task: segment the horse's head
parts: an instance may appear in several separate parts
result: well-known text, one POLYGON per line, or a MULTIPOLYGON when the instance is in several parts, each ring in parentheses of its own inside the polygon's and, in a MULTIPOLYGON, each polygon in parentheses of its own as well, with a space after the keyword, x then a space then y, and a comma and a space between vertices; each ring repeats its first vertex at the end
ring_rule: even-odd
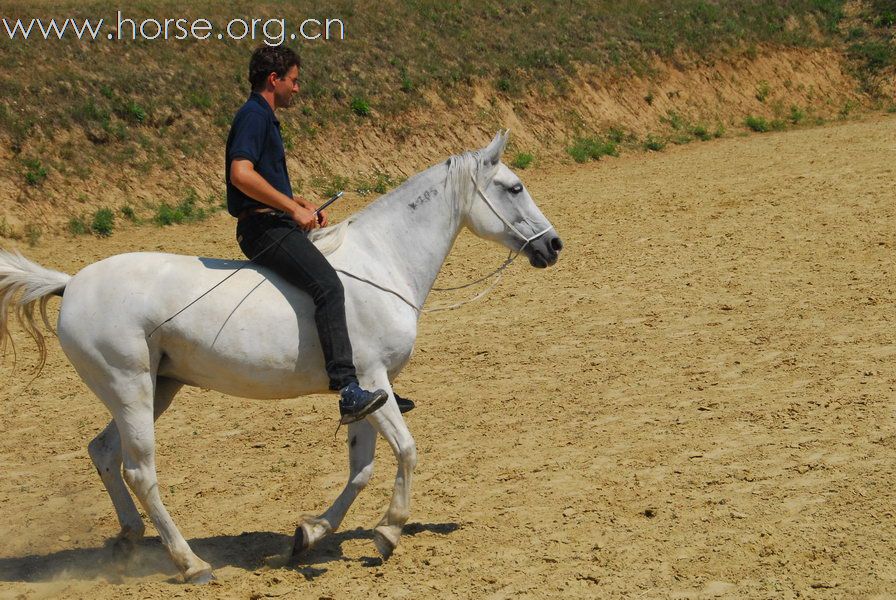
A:
POLYGON ((508 131, 498 133, 487 147, 473 154, 478 157, 478 167, 473 175, 474 186, 472 201, 466 216, 466 224, 477 236, 498 242, 514 251, 523 251, 533 267, 544 268, 556 263, 563 244, 553 227, 536 205, 518 176, 500 161, 509 136, 508 131))

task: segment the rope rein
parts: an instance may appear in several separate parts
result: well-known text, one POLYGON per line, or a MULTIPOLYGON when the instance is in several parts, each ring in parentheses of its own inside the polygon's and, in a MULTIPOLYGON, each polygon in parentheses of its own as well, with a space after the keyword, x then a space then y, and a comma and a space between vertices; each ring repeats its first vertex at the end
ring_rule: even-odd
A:
POLYGON ((253 257, 244 263, 239 267, 216 284, 154 328, 147 337, 151 337, 157 330, 196 303, 236 274, 274 246, 279 245, 284 239, 298 228, 298 224, 294 224, 292 228, 281 237, 270 244, 253 257))
MULTIPOLYGON (((387 293, 394 295, 419 313, 428 313, 452 310, 481 299, 493 290, 501 280, 505 271, 531 242, 546 234, 553 227, 550 226, 536 234, 528 237, 521 232, 499 212, 477 182, 474 175, 469 173, 478 194, 497 217, 517 236, 525 243, 515 252, 511 250, 506 260, 493 272, 470 283, 452 287, 432 287, 432 291, 453 291, 467 288, 497 276, 493 282, 482 291, 468 299, 450 305, 424 308, 418 306, 398 291, 342 269, 336 268, 336 271, 387 293)), ((284 235, 270 244, 219 282, 155 327, 148 335, 149 338, 160 328, 171 321, 269 250, 278 245, 298 228, 298 224, 294 224, 284 235)), ((320 207, 316 213, 328 206, 340 196, 341 192, 320 207)), ((532 225, 526 220, 526 224, 532 225)))

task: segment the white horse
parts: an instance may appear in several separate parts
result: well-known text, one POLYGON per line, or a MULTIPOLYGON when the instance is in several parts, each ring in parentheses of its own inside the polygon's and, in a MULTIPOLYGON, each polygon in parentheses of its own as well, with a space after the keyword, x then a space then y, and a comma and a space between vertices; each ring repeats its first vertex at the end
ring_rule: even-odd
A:
MULTIPOLYGON (((270 271, 250 263, 155 253, 136 253, 113 256, 90 265, 73 277, 43 268, 16 254, 1 252, 0 257, 0 336, 7 337, 7 311, 15 306, 19 320, 37 342, 43 364, 46 346, 33 316, 37 304, 46 323, 46 302, 52 294, 64 295, 57 326, 59 342, 79 375, 110 411, 113 420, 87 447, 113 503, 121 526, 118 543, 126 548, 144 535, 144 525, 127 488, 137 496, 186 582, 201 583, 213 578, 211 566, 193 553, 161 501, 155 465, 154 421, 166 410, 182 385, 199 386, 246 398, 286 398, 329 391, 310 298, 270 271), (166 320, 243 265, 242 270, 171 320, 166 320)), ((349 507, 371 478, 377 432, 389 442, 399 464, 389 507, 374 531, 375 546, 385 558, 393 551, 409 515, 410 481, 416 462, 416 447, 398 407, 390 384, 410 358, 415 341, 419 312, 462 226, 527 256, 534 267, 554 265, 563 244, 517 177, 500 161, 508 136, 500 131, 486 149, 457 155, 417 175, 342 223, 315 233, 315 241, 343 276, 347 318, 360 383, 369 389, 384 388, 391 397, 381 409, 348 428, 350 473, 346 487, 321 517, 305 519, 296 530, 295 551, 305 550, 339 527, 349 507)))

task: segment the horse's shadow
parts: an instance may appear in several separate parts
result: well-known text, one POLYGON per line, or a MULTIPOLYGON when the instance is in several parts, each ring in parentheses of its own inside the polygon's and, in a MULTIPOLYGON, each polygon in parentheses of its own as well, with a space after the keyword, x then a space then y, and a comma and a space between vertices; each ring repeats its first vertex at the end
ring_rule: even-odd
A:
MULTIPOLYGON (((166 575, 173 581, 180 581, 179 575, 158 537, 149 537, 139 542, 133 552, 125 556, 111 541, 100 547, 68 549, 43 555, 0 558, 0 581, 33 583, 63 580, 88 580, 105 579, 111 582, 121 582, 126 578, 130 579, 166 575)), ((310 580, 327 572, 326 564, 335 561, 355 561, 366 567, 380 566, 383 560, 377 556, 366 556, 355 559, 347 558, 342 550, 342 544, 349 540, 370 540, 372 549, 373 531, 359 528, 331 534, 312 549, 293 559, 288 558, 294 541, 292 536, 273 532, 245 532, 238 535, 226 535, 192 539, 189 544, 195 553, 210 563, 216 569, 229 566, 248 571, 266 568, 291 568, 310 580)), ((410 522, 403 529, 404 536, 412 536, 425 532, 448 535, 461 527, 456 523, 423 524, 410 522)))

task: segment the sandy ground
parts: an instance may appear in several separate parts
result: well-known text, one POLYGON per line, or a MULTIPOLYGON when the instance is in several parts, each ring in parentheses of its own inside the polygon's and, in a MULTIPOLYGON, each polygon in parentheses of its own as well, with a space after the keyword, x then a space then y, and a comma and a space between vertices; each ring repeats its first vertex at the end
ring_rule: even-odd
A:
MULTIPOLYGON (((193 389, 185 390, 158 424, 159 478, 168 508, 197 553, 215 565, 218 581, 202 588, 182 585, 151 527, 134 560, 119 565, 104 542, 118 530, 113 511, 84 447, 108 419, 51 339, 49 365, 29 387, 35 346, 16 332, 18 365, 7 355, 0 377, 0 598, 368 598, 460 597, 465 598, 896 598, 896 504, 893 490, 896 443, 896 312, 894 168, 896 161, 896 118, 891 116, 815 129, 728 139, 523 175, 533 195, 568 244, 557 267, 539 272, 520 261, 487 300, 450 312, 423 316, 415 356, 395 386, 420 406, 407 417, 421 456, 413 487, 413 513, 396 554, 385 564, 378 559, 369 533, 389 501, 395 461, 383 443, 378 446, 378 471, 339 531, 291 568, 272 567, 265 559, 284 550, 302 513, 319 513, 339 493, 347 471, 344 434, 334 441, 335 401, 325 395, 267 403, 193 389)), ((43 264, 71 272, 101 257, 138 248, 236 257, 231 224, 224 214, 198 225, 120 230, 108 240, 62 238, 25 251, 43 264)), ((459 283, 500 263, 503 251, 463 236, 445 268, 443 283, 459 283)))

